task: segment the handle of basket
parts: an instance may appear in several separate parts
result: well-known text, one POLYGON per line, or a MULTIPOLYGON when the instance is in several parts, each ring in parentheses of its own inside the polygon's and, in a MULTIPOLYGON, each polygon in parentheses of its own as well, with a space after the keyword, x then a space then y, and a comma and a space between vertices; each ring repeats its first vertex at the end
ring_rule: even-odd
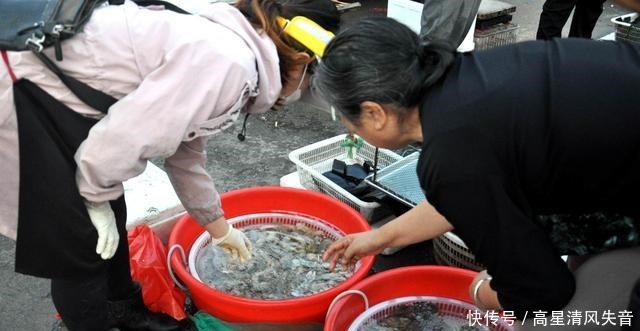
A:
POLYGON ((329 314, 331 311, 333 307, 337 302, 340 299, 348 295, 352 294, 356 294, 363 298, 363 300, 365 305, 365 309, 366 311, 369 307, 369 302, 368 298, 365 293, 359 290, 347 290, 339 294, 334 298, 329 306, 325 319, 328 318, 329 314))
POLYGON ((630 23, 624 22, 617 19, 622 18, 619 16, 617 16, 612 18, 611 19, 610 21, 615 25, 620 25, 626 27, 631 27, 632 24, 630 23))
POLYGON ((170 276, 175 284, 182 290, 186 292, 188 289, 186 286, 181 283, 175 275, 172 268, 171 263, 171 257, 173 253, 175 250, 179 250, 181 254, 182 262, 186 269, 187 266, 186 257, 183 247, 178 244, 173 244, 175 245, 171 246, 168 252, 167 257, 167 265, 169 273, 170 276))

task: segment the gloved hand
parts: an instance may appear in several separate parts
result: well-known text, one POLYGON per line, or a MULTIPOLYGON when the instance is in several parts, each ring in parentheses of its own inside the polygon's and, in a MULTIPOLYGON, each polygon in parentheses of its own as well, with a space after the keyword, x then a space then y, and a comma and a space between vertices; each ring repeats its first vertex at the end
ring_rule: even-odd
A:
POLYGON ((119 240, 119 234, 116 225, 115 216, 110 206, 109 202, 96 203, 85 201, 85 205, 92 223, 96 229, 98 234, 98 239, 96 249, 96 253, 101 256, 102 259, 106 260, 112 258, 114 255, 118 246, 119 240))
POLYGON ((251 254, 252 244, 243 232, 234 228, 230 224, 227 233, 223 236, 219 238, 212 238, 212 244, 217 245, 222 248, 235 259, 239 258, 241 262, 245 262, 251 259, 251 254))

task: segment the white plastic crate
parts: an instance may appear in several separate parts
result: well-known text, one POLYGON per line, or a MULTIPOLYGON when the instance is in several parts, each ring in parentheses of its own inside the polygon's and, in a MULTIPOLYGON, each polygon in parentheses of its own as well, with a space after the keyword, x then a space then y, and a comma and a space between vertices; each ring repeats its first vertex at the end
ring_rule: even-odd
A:
MULTIPOLYGON (((346 148, 341 146, 347 134, 343 134, 291 151, 288 158, 296 165, 301 185, 305 188, 325 193, 342 201, 361 213, 365 219, 372 222, 375 209, 381 205, 375 202, 366 202, 361 200, 336 184, 322 174, 331 170, 334 159, 346 159, 346 148)), ((403 158, 399 155, 389 150, 383 149, 379 149, 378 158, 378 169, 381 169, 403 158)), ((355 157, 357 161, 361 162, 368 161, 374 163, 375 147, 365 142, 364 144, 358 151, 355 157)))
POLYGON ((485 30, 476 29, 474 36, 475 48, 476 51, 516 43, 517 41, 518 25, 510 23, 500 24, 485 30))
POLYGON ((401 23, 407 26, 416 33, 420 34, 421 26, 421 20, 424 3, 422 2, 411 0, 388 0, 387 9, 387 17, 392 18, 401 23))
POLYGON ((434 255, 435 259, 438 264, 464 268, 479 271, 487 268, 483 266, 483 265, 476 261, 474 255, 460 238, 452 232, 446 232, 446 233, 433 239, 434 251, 434 255))
POLYGON ((636 44, 640 45, 640 25, 634 24, 635 21, 640 19, 639 17, 640 13, 632 13, 624 15, 611 18, 611 22, 615 24, 616 29, 615 36, 615 40, 621 41, 625 41, 636 44))

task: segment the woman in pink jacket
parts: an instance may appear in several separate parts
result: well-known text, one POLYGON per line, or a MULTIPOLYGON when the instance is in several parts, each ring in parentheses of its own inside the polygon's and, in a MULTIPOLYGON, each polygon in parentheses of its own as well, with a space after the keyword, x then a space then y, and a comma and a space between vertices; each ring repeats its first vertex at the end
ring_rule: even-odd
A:
MULTIPOLYGON (((238 1, 236 7, 221 3, 208 5, 197 15, 186 15, 159 8, 141 8, 131 1, 118 6, 104 5, 96 9, 81 32, 61 44, 64 61, 55 62, 64 75, 74 78, 105 94, 105 115, 80 100, 31 52, 3 53, 6 65, 0 65, 0 233, 16 240, 16 272, 52 279, 52 300, 69 330, 178 330, 183 326, 164 315, 149 313, 142 303, 139 289, 130 276, 122 182, 143 173, 147 160, 164 157, 166 171, 184 207, 214 237, 213 241, 241 260, 250 259, 250 244, 243 233, 228 225, 213 181, 205 170, 205 137, 227 128, 242 114, 266 112, 275 104, 289 101, 308 85, 307 67, 314 59, 313 54, 284 33, 276 17, 306 16, 329 30, 336 30, 339 22, 338 12, 330 1, 292 0, 280 5, 274 0, 238 1)), ((53 58, 53 49, 45 49, 44 54, 53 58)))

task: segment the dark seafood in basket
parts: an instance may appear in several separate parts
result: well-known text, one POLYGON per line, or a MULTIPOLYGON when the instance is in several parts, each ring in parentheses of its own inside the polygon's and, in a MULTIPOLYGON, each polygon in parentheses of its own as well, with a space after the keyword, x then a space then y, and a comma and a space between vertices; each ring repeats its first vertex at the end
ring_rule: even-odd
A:
POLYGON ((486 329, 482 327, 473 325, 453 325, 447 322, 446 318, 440 315, 437 304, 425 302, 414 302, 401 305, 397 307, 391 312, 382 318, 372 319, 360 327, 359 330, 376 331, 421 331, 425 330, 436 331, 481 331, 486 329))
POLYGON ((285 299, 306 296, 327 290, 345 281, 353 272, 337 270, 329 272, 327 263, 322 262, 322 255, 333 240, 323 236, 323 232, 312 229, 302 223, 294 225, 257 225, 241 229, 253 243, 252 258, 247 262, 243 263, 230 259, 227 253, 217 247, 211 249, 210 244, 199 252, 196 262, 196 268, 199 278, 205 283, 214 288, 233 295, 256 299, 285 299))

